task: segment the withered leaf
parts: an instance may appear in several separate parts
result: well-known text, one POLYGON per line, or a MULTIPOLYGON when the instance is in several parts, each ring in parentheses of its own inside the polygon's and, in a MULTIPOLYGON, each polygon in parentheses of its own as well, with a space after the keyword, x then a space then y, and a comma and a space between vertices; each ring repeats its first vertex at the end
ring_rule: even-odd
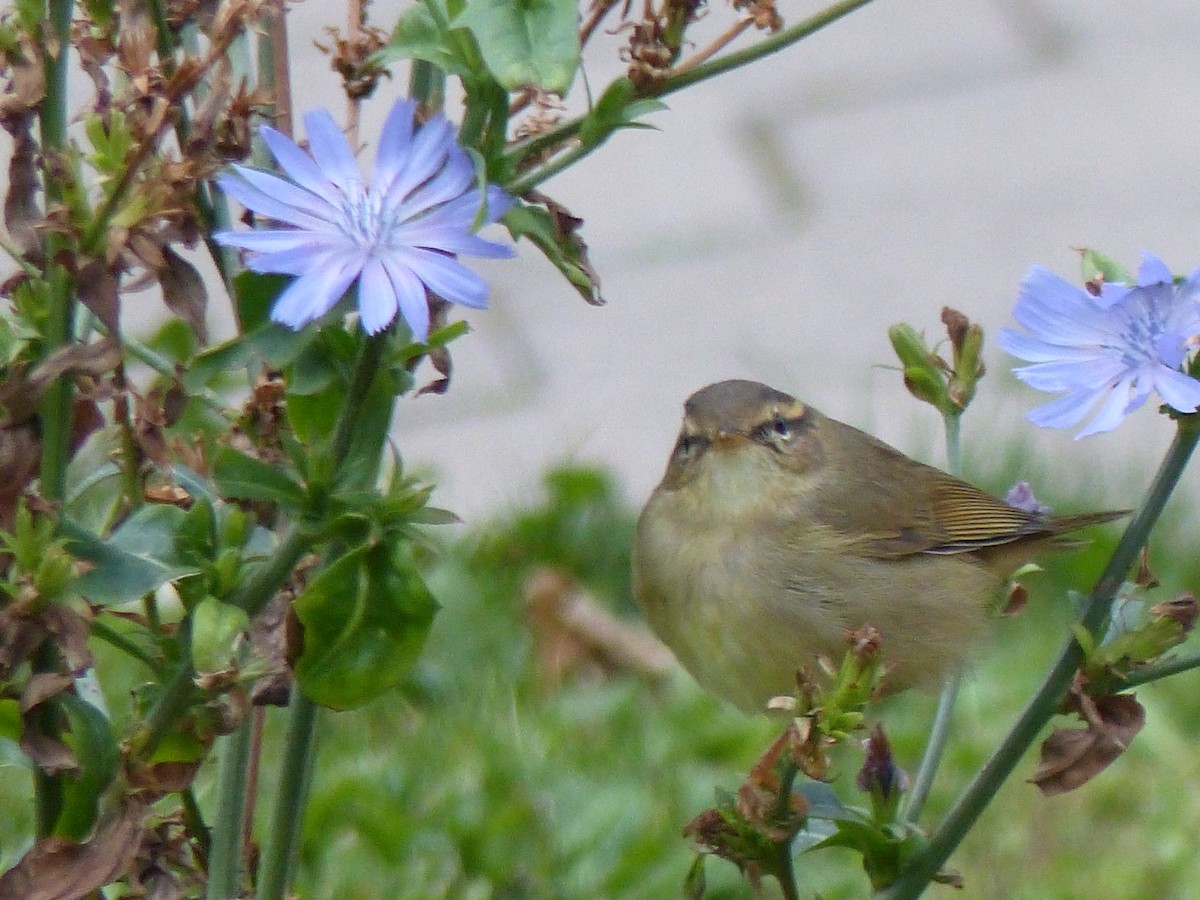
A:
POLYGON ((41 398, 49 386, 59 378, 69 373, 99 376, 115 367, 122 359, 121 343, 110 337, 106 337, 89 344, 73 343, 56 350, 43 360, 27 375, 9 370, 8 377, 0 386, 0 402, 5 408, 9 422, 19 423, 29 421, 37 411, 41 398))
POLYGON ((192 328, 200 345, 205 345, 208 339, 206 326, 207 292, 203 279, 194 266, 168 246, 162 246, 161 251, 164 264, 156 272, 166 306, 192 328))
POLYGON ((35 674, 29 679, 21 693, 20 704, 21 713, 26 713, 49 699, 62 693, 70 688, 74 681, 72 676, 60 673, 45 672, 35 674))
POLYGON ((12 869, 0 876, 0 897, 27 900, 74 900, 86 897, 122 875, 135 857, 141 843, 143 824, 149 809, 140 800, 127 798, 118 816, 101 828, 90 841, 78 843, 59 838, 45 838, 37 842, 12 869))
POLYGON ((127 776, 130 785, 148 792, 156 797, 184 790, 191 786, 202 761, 174 761, 162 762, 150 765, 130 766, 127 770, 127 776))
MULTIPOLYGON (((73 752, 63 742, 40 733, 27 725, 23 729, 19 743, 20 751, 42 770, 51 775, 78 771, 78 762, 73 752)), ((0 897, 10 896, 0 891, 0 897)))
POLYGON ((119 335, 119 274, 115 267, 100 259, 90 258, 79 265, 76 274, 76 289, 80 300, 88 310, 94 314, 104 326, 110 336, 119 335))
POLYGON ((12 239, 26 257, 33 257, 41 247, 36 227, 42 217, 36 200, 39 188, 36 162, 38 146, 30 130, 36 118, 32 111, 4 119, 4 127, 12 137, 13 145, 8 174, 9 187, 5 196, 4 207, 5 224, 12 239))
POLYGON ((70 607, 60 603, 53 603, 45 611, 42 617, 50 633, 54 636, 64 666, 68 672, 78 676, 93 665, 93 658, 88 646, 90 631, 89 621, 70 607))
POLYGON ((536 571, 528 578, 524 587, 527 616, 536 645, 541 677, 546 684, 560 684, 568 674, 581 672, 602 677, 625 670, 651 679, 660 677, 674 667, 674 657, 668 649, 649 633, 614 616, 585 595, 569 574, 563 570, 547 567, 536 571))
POLYGON ((1145 723, 1145 710, 1130 693, 1093 698, 1083 692, 1081 679, 1077 679, 1068 702, 1087 725, 1083 728, 1057 729, 1042 743, 1039 765, 1031 781, 1046 795, 1062 794, 1078 788, 1105 769, 1125 751, 1145 723))

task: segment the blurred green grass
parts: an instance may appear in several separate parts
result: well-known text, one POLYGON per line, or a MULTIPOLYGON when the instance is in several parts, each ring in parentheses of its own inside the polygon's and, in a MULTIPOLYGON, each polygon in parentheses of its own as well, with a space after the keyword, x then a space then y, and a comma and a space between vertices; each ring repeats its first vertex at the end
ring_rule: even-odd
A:
MULTIPOLYGON (((521 600, 521 580, 537 565, 557 565, 573 573, 594 596, 619 613, 631 615, 628 551, 635 513, 613 499, 619 494, 601 471, 567 470, 550 473, 541 505, 494 523, 450 546, 432 581, 443 607, 416 676, 407 690, 354 714, 326 717, 298 887, 303 896, 317 898, 637 898, 678 896, 693 855, 680 827, 713 802, 714 787, 732 789, 780 728, 764 717, 748 718, 704 694, 682 673, 657 689, 632 676, 569 682, 554 691, 540 690, 521 600)), ((1140 689, 1149 722, 1128 753, 1079 792, 1048 799, 1027 783, 1036 759, 1026 758, 950 863, 967 881, 965 896, 1011 900, 1095 896, 1124 900, 1195 897, 1200 870, 1193 839, 1200 817, 1192 785, 1200 784, 1200 764, 1191 750, 1200 727, 1200 694, 1191 675, 1140 689)), ((1067 589, 1086 589, 1101 570, 1118 530, 1097 530, 1088 548, 1052 559, 1027 582, 1034 599, 1022 615, 1000 620, 964 685, 948 756, 927 809, 925 822, 936 821, 1006 730, 1060 647, 1071 617, 1067 589)), ((803 895, 832 899, 862 897, 869 892, 854 855, 828 850, 798 860, 803 895)), ((902 766, 915 770, 937 698, 913 693, 892 699, 881 709, 902 766)), ((1167 567, 1166 561, 1184 559, 1185 542, 1160 542, 1164 599, 1194 583, 1195 565, 1167 567)), ((728 862, 712 859, 706 867, 710 898, 753 897, 753 892, 728 862)), ((1065 511, 1088 507, 1054 496, 1047 498, 1065 511)), ((834 785, 855 803, 852 783, 834 785)))
MULTIPOLYGON (((682 671, 655 686, 633 675, 571 679, 553 688, 541 680, 522 598, 522 583, 536 567, 555 566, 574 575, 592 597, 619 615, 636 618, 630 597, 628 553, 635 514, 603 471, 567 468, 547 475, 545 496, 532 506, 450 540, 429 578, 442 607, 420 662, 405 687, 355 712, 322 716, 310 811, 304 827, 296 894, 314 900, 485 898, 666 898, 679 896, 693 853, 680 828, 713 801, 715 787, 732 790, 782 726, 764 717, 750 718, 703 694, 682 671)), ((1146 728, 1113 766, 1075 794, 1045 799, 1027 781, 1036 759, 1026 758, 950 862, 972 898, 1153 900, 1196 897, 1200 866, 1193 836, 1200 827, 1200 762, 1193 750, 1200 732, 1200 696, 1192 673, 1137 691, 1148 712, 1146 728)), ((1066 590, 1085 589, 1097 577, 1118 530, 1098 529, 1087 549, 1046 560, 1046 570, 1026 580, 1034 599, 1022 615, 996 620, 994 638, 982 645, 962 691, 948 754, 923 820, 934 823, 1003 735, 1063 641, 1071 614, 1066 590)), ((798 860, 802 895, 829 899, 866 897, 867 884, 852 853, 826 850, 798 860)), ((0 861, 12 864, 27 842, 29 779, 15 752, 0 759, 0 861)), ((912 692, 889 700, 880 710, 902 767, 915 770, 937 698, 912 692)), ((1155 541, 1161 599, 1196 583, 1197 568, 1177 511, 1155 541)), ((284 723, 281 710, 268 717, 258 829, 266 828, 284 723)), ((705 869, 712 900, 755 896, 731 864, 712 858, 705 869)), ((123 707, 136 672, 106 686, 114 710, 123 707)), ((212 815, 211 770, 200 780, 200 803, 212 815)), ((834 788, 857 804, 850 769, 834 788)), ((1056 507, 1073 512, 1094 504, 1050 496, 1056 507)))

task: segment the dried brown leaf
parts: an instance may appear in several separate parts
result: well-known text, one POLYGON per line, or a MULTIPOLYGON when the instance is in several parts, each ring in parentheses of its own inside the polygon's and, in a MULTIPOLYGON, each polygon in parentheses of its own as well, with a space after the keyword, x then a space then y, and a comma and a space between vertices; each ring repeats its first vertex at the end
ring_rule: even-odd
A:
POLYGON ((647 632, 612 615, 586 596, 570 576, 560 569, 543 568, 536 571, 527 579, 524 589, 527 614, 537 648, 540 673, 545 682, 552 685, 560 684, 569 674, 582 671, 603 677, 622 671, 630 671, 647 678, 659 678, 674 667, 674 657, 668 649, 647 632))
POLYGON ((1125 751, 1145 723, 1145 711, 1132 694, 1118 694, 1094 698, 1084 693, 1082 677, 1077 677, 1067 701, 1068 711, 1074 711, 1085 723, 1085 728, 1057 729, 1042 743, 1039 765, 1031 781, 1046 795, 1057 795, 1077 789, 1106 768, 1125 751))
POLYGON ((111 337, 120 334, 119 321, 120 304, 119 299, 119 275, 116 266, 99 259, 88 259, 76 270, 76 287, 80 301, 99 319, 111 337))
POLYGON ((1164 601, 1152 607, 1149 613, 1156 618, 1168 618, 1179 624, 1185 635, 1193 630, 1200 615, 1200 607, 1195 596, 1189 592, 1180 595, 1172 600, 1164 601))
MULTIPOLYGON (((36 731, 27 719, 23 728, 19 744, 21 752, 43 771, 51 775, 78 772, 78 762, 72 751, 63 742, 36 731)), ((6 896, 0 892, 0 898, 6 896)))
POLYGON ((101 376, 114 368, 121 362, 122 354, 119 342, 110 337, 106 337, 89 344, 74 343, 56 350, 38 364, 28 375, 11 369, 6 380, 0 386, 0 403, 7 413, 9 423, 22 423, 30 420, 36 413, 42 397, 50 384, 67 374, 101 376))
POLYGON ((37 200, 39 189, 37 166, 38 145, 32 134, 32 127, 37 118, 30 112, 25 114, 9 116, 3 120, 4 129, 11 135, 13 143, 8 172, 8 190, 5 196, 4 207, 5 224, 14 243, 27 258, 34 258, 39 252, 41 243, 37 228, 43 219, 37 200))
POLYGON ((20 898, 24 900, 75 900, 86 897, 122 875, 135 857, 141 843, 143 825, 148 813, 148 807, 138 799, 127 798, 117 817, 105 825, 87 842, 77 843, 58 838, 44 838, 36 843, 14 867, 0 877, 0 898, 20 898))
POLYGON ((30 677, 22 690, 20 700, 20 709, 23 715, 48 700, 70 689, 74 683, 74 679, 71 675, 60 673, 37 673, 30 677))
POLYGON ((168 308, 192 328, 200 345, 205 345, 208 339, 206 323, 207 293, 203 278, 192 264, 178 254, 169 246, 162 246, 161 252, 164 263, 156 272, 162 292, 164 301, 168 308))

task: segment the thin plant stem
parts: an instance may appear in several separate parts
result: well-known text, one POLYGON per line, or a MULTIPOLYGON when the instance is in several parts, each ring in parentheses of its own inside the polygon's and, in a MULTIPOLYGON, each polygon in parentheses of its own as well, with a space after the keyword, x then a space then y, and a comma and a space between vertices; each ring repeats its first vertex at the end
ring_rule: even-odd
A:
MULTIPOLYGON (((921 853, 914 858, 893 884, 877 895, 883 900, 910 900, 919 896, 968 832, 1046 724, 1055 713, 1079 665, 1084 661, 1084 652, 1075 638, 1071 638, 1003 741, 972 780, 921 853)), ((1112 600, 1142 547, 1200 440, 1200 422, 1195 415, 1178 419, 1176 435, 1143 501, 1120 540, 1106 568, 1088 600, 1079 622, 1094 637, 1099 635, 1110 612, 1112 600)))
MULTIPOLYGON (((914 780, 912 790, 906 803, 904 816, 907 821, 914 822, 918 820, 933 784, 947 744, 962 677, 961 670, 956 670, 947 677, 940 695, 929 738, 914 780)), ((962 477, 961 433, 961 414, 957 412, 943 413, 948 470, 953 476, 962 477)))
POLYGON ((1124 688, 1139 686, 1200 667, 1200 651, 1193 651, 1181 655, 1170 657, 1135 670, 1120 679, 1120 686, 1124 688))
POLYGON ((251 722, 249 718, 223 740, 219 766, 217 810, 212 838, 208 877, 208 900, 223 900, 240 895, 242 876, 242 831, 246 798, 247 777, 252 728, 251 722))
MULTIPOLYGON (((783 29, 747 47, 670 74, 642 89, 639 97, 663 97, 733 69, 743 66, 779 51, 811 35, 873 1, 871 0, 842 0, 791 26, 783 29)), ((599 144, 575 147, 564 154, 565 164, 556 158, 530 171, 506 186, 514 194, 522 195, 593 151, 599 144)), ((560 144, 577 134, 584 116, 556 126, 553 131, 516 150, 520 159, 526 158, 533 150, 560 144)))
POLYGON ((315 729, 320 709, 299 690, 295 688, 289 710, 289 720, 285 741, 285 751, 275 805, 258 872, 257 900, 283 900, 294 869, 304 811, 307 803, 315 754, 315 729))
POLYGON ((162 665, 134 642, 97 618, 90 626, 90 633, 97 638, 120 650, 124 653, 136 659, 147 667, 158 677, 165 675, 162 665))
POLYGON ((201 862, 206 862, 209 857, 211 846, 209 830, 205 823, 198 804, 193 787, 187 787, 180 794, 181 807, 186 828, 197 842, 198 852, 202 858, 201 862))

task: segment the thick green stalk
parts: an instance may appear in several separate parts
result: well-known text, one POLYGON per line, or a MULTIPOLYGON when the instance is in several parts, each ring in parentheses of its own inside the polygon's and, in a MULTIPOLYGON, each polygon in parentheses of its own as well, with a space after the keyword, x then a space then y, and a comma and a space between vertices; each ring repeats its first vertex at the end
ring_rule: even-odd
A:
MULTIPOLYGON (((924 851, 911 862, 898 880, 877 896, 889 900, 912 900, 924 891, 933 876, 945 863, 1058 708, 1084 656, 1081 646, 1072 638, 1067 643, 1040 687, 1030 699, 1009 733, 968 786, 945 819, 934 833, 924 851)), ((1176 436, 1142 504, 1127 528, 1089 599, 1081 617, 1081 624, 1092 636, 1099 636, 1111 610, 1112 600, 1141 549, 1200 440, 1200 422, 1194 416, 1179 419, 1176 436)))
POLYGON ((307 802, 315 753, 315 731, 319 708, 298 689, 294 687, 289 712, 289 722, 285 740, 285 754, 270 828, 267 835, 258 872, 257 900, 283 900, 294 870, 304 812, 307 802))
MULTIPOLYGON (((67 140, 67 65, 73 0, 50 0, 47 24, 50 31, 43 39, 46 92, 39 110, 39 128, 43 155, 63 153, 67 140)), ((65 475, 69 456, 72 416, 72 384, 69 378, 61 377, 45 391, 39 411, 42 444, 39 482, 41 495, 48 501, 59 501, 65 496, 65 475)), ((51 234, 45 240, 49 294, 45 346, 47 355, 68 345, 72 339, 74 311, 73 286, 68 275, 53 259, 66 247, 61 237, 51 234)), ((37 829, 40 837, 51 833, 62 809, 64 796, 62 776, 51 776, 35 765, 34 778, 37 829)), ((34 727, 48 737, 55 738, 63 728, 62 714, 53 701, 41 705, 36 713, 34 727)), ((52 672, 58 668, 58 652, 52 644, 45 643, 34 659, 35 672, 52 672)), ((47 205, 62 199, 62 188, 52 179, 43 179, 47 205)))
POLYGON ((251 722, 248 718, 238 729, 223 739, 218 780, 218 805, 213 830, 208 875, 207 900, 223 900, 240 896, 242 875, 243 816, 246 798, 246 786, 251 740, 251 722))

